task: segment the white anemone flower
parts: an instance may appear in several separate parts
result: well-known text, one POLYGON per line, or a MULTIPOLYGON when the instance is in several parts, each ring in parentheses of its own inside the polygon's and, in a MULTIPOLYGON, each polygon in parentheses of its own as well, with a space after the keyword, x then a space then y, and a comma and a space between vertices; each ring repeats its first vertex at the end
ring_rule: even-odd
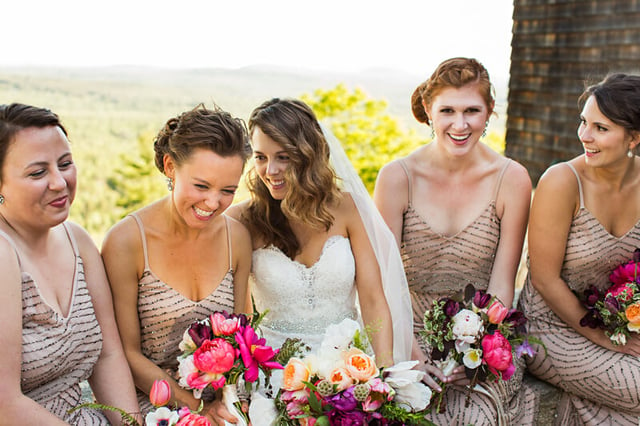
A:
POLYGON ((158 426, 161 422, 165 421, 168 426, 176 425, 179 420, 179 416, 177 412, 169 410, 167 407, 161 407, 156 410, 148 413, 145 418, 145 426, 158 426))

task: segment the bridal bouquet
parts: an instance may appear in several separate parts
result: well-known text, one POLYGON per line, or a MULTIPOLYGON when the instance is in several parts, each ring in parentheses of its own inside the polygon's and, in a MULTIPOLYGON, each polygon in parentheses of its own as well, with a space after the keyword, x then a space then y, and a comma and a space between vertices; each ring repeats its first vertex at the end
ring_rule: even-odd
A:
POLYGON ((307 355, 303 358, 291 357, 285 367, 282 386, 276 399, 276 405, 280 414, 276 422, 279 425, 353 425, 376 424, 392 425, 431 424, 424 419, 431 396, 431 390, 421 382, 424 372, 411 369, 418 361, 404 362, 382 370, 376 366, 374 358, 366 353, 367 342, 361 334, 358 322, 346 319, 329 327, 317 353, 307 355))
POLYGON ((420 333, 423 340, 431 351, 431 358, 436 366, 448 376, 456 366, 463 365, 472 385, 487 380, 509 380, 516 369, 514 360, 526 353, 531 356, 535 353, 529 343, 530 338, 524 337, 524 326, 526 319, 521 311, 507 308, 497 299, 484 291, 475 289, 472 285, 468 285, 463 292, 452 297, 434 301, 431 308, 425 312, 423 319, 424 328, 420 333))
POLYGON ((203 320, 194 322, 185 332, 179 347, 183 353, 178 357, 179 384, 186 389, 192 389, 195 397, 199 399, 206 388, 223 389, 223 399, 228 410, 247 424, 246 415, 239 409, 240 405, 236 385, 240 376, 244 380, 246 389, 250 390, 253 384, 259 381, 259 371, 262 371, 267 382, 273 369, 283 369, 282 365, 274 360, 278 352, 266 344, 265 339, 258 336, 256 330, 264 315, 256 312, 254 307, 253 315, 231 314, 219 310, 203 320))
POLYGON ((640 277, 638 273, 640 265, 640 249, 636 249, 632 259, 618 266, 611 272, 609 279, 611 286, 601 293, 594 285, 584 291, 583 303, 588 310, 580 322, 581 326, 604 329, 605 333, 615 345, 624 345, 631 332, 640 333, 640 277))

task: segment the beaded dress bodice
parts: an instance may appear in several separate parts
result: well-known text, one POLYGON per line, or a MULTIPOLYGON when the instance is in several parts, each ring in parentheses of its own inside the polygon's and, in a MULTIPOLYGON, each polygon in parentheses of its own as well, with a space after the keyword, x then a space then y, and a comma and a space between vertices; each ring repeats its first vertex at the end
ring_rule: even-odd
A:
POLYGON ((269 310, 260 326, 270 346, 279 347, 287 337, 299 337, 313 349, 317 348, 325 330, 330 324, 337 323, 346 318, 357 319, 355 277, 355 261, 348 238, 338 235, 329 237, 317 262, 310 267, 291 259, 274 246, 258 249, 253 252, 252 289, 257 309, 261 312, 269 310))

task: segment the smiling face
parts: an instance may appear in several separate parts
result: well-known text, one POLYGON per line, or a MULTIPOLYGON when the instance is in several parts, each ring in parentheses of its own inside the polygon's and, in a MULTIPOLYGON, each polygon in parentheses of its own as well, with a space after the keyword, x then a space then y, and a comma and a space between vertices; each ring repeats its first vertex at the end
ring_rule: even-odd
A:
POLYGON ((464 155, 474 147, 482 135, 489 117, 490 110, 479 90, 479 86, 475 84, 471 84, 458 88, 450 87, 442 89, 435 97, 431 105, 427 110, 429 117, 432 121, 437 143, 453 155, 464 155))
POLYGON ((11 223, 25 223, 29 226, 44 227, 53 227, 67 219, 70 207, 75 195, 77 176, 76 168, 73 162, 68 140, 60 128, 55 125, 42 128, 34 127, 25 128, 17 132, 7 152, 0 187, 0 193, 5 197, 5 202, 0 208, 0 213, 11 223))
POLYGON ((580 124, 577 132, 585 150, 585 159, 587 164, 598 167, 605 166, 625 159, 630 148, 634 148, 637 143, 627 131, 621 126, 615 123, 604 115, 599 108, 596 100, 594 96, 590 96, 585 103, 580 118, 580 124))
POLYGON ((287 184, 285 176, 285 172, 290 166, 290 157, 286 150, 279 144, 263 132, 259 127, 255 127, 251 136, 254 155, 255 170, 257 174, 268 189, 272 197, 277 200, 283 200, 287 192, 287 184))
POLYGON ((196 148, 182 165, 176 165, 169 155, 165 155, 164 162, 165 172, 167 176, 173 179, 174 187, 172 194, 174 206, 184 222, 189 226, 199 228, 206 226, 211 220, 225 211, 232 203, 243 169, 243 159, 238 155, 227 157, 223 157, 208 149, 202 148, 196 148))

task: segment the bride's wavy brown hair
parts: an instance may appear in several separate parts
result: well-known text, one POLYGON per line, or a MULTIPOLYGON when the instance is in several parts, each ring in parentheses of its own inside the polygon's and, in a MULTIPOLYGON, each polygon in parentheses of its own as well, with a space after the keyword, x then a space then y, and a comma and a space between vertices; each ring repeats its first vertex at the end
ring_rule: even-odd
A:
POLYGON ((247 173, 247 184, 252 196, 249 206, 242 218, 252 234, 260 237, 264 242, 265 246, 274 245, 292 258, 300 251, 300 243, 292 231, 289 220, 298 220, 317 229, 329 230, 335 220, 329 209, 342 197, 336 181, 336 174, 329 162, 330 150, 317 119, 310 107, 300 100, 275 98, 265 102, 253 111, 248 122, 250 137, 257 127, 286 151, 289 156, 289 166, 285 172, 287 191, 283 200, 274 200, 267 187, 257 174, 254 167, 247 173))

